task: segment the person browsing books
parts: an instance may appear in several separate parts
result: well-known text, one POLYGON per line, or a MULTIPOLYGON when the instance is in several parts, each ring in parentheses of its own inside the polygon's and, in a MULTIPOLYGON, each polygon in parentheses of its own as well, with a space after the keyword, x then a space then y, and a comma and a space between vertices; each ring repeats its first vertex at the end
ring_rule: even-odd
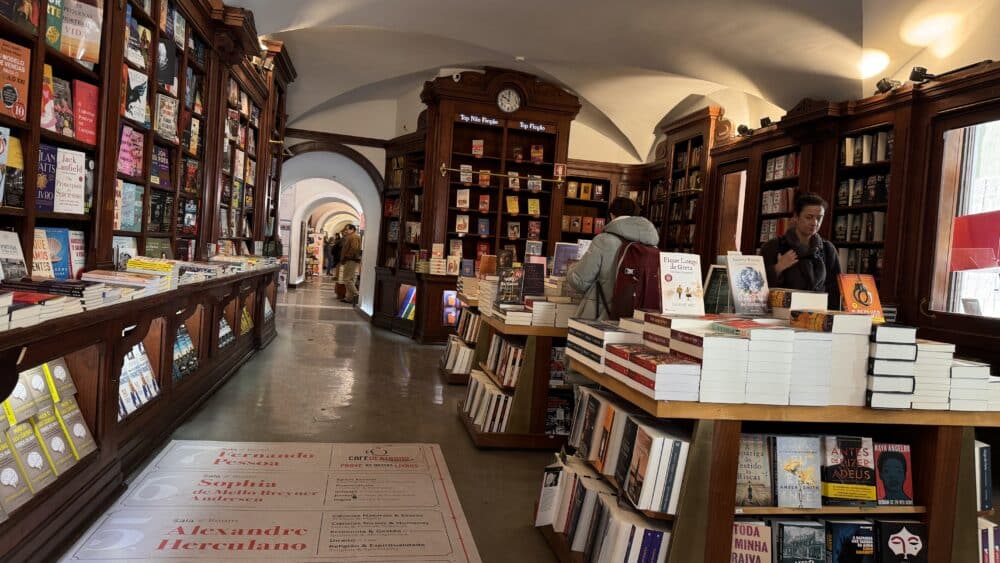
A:
POLYGON ((818 233, 828 207, 826 201, 814 193, 801 193, 795 198, 793 215, 788 229, 784 235, 773 239, 764 244, 761 250, 767 274, 769 286, 810 291, 827 292, 829 309, 840 309, 840 295, 838 281, 840 270, 837 250, 832 243, 823 239, 818 233))
POLYGON ((357 233, 357 228, 353 225, 347 225, 344 229, 344 240, 341 252, 341 282, 345 284, 346 288, 346 293, 345 297, 342 301, 352 304, 357 304, 358 300, 358 289, 355 282, 359 265, 361 261, 361 242, 360 237, 357 233))
POLYGON ((627 197, 616 197, 609 206, 609 221, 601 234, 596 235, 588 249, 581 259, 570 267, 567 273, 567 280, 572 287, 584 294, 575 316, 586 319, 607 319, 609 315, 607 307, 603 306, 598 307, 598 295, 599 287, 604 288, 606 299, 611 300, 610 292, 614 291, 617 272, 617 256, 621 245, 626 242, 637 242, 649 245, 657 245, 659 239, 656 227, 646 218, 639 216, 640 209, 636 203, 627 197))

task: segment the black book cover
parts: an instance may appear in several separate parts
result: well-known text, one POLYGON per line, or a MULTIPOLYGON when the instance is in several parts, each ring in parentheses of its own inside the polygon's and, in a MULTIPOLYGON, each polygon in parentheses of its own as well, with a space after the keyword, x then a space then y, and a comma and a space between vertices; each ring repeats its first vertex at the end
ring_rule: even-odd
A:
POLYGON ((597 422, 597 417, 600 407, 600 402, 595 396, 590 396, 586 405, 582 431, 578 450, 581 456, 585 458, 589 457, 590 447, 597 422))
POLYGON ((614 475, 619 487, 623 487, 626 479, 631 462, 632 453, 638 428, 634 420, 628 416, 623 432, 622 441, 620 446, 619 457, 615 469, 614 475))

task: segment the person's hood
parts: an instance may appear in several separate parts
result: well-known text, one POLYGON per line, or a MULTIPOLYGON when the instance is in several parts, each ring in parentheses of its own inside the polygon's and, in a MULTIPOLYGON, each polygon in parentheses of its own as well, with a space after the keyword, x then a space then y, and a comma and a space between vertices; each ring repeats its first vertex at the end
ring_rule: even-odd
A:
POLYGON ((619 236, 629 241, 633 241, 655 246, 659 243, 659 235, 655 227, 648 219, 637 216, 630 216, 615 219, 606 225, 605 231, 619 236))

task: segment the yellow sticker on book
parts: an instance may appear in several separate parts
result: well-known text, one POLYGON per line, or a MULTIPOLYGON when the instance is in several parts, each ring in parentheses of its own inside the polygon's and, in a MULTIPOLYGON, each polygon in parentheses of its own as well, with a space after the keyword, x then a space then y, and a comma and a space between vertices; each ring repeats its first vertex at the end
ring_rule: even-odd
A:
POLYGON ((42 367, 48 388, 54 402, 55 403, 62 402, 55 381, 48 363, 44 363, 42 367))

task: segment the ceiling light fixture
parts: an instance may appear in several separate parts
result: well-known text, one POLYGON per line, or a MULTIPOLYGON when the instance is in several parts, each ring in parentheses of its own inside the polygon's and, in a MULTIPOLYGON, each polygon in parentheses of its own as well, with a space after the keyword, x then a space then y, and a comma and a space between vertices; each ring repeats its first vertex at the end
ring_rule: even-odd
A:
POLYGON ((514 58, 515 62, 520 62, 518 63, 525 62, 525 57, 523 56, 515 56, 514 58))
POLYGON ((772 125, 772 121, 769 117, 765 116, 760 119, 760 125, 762 128, 765 127, 772 125))
POLYGON ((753 133, 755 131, 744 124, 740 124, 737 129, 738 136, 745 137, 750 137, 753 133))
POLYGON ((913 67, 909 76, 909 80, 918 83, 922 83, 932 79, 936 78, 936 75, 929 73, 925 67, 917 66, 913 67))
POLYGON ((892 90, 901 86, 901 82, 896 80, 892 80, 884 76, 876 85, 876 94, 884 94, 892 90))

